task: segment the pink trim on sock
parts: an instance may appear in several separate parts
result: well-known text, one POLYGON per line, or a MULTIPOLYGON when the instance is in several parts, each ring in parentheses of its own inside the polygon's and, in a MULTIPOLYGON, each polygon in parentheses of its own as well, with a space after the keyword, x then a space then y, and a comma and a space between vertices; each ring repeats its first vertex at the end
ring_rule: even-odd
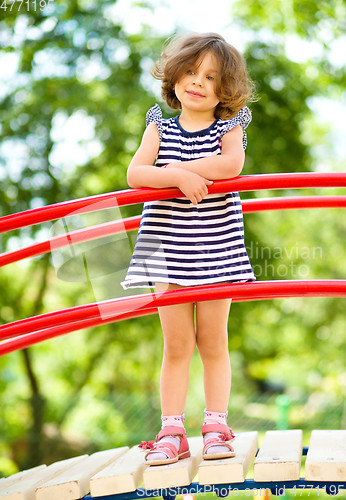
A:
POLYGON ((227 425, 227 421, 228 411, 224 412, 226 413, 220 412, 215 412, 209 411, 205 409, 204 412, 205 417, 204 422, 204 424, 207 424, 218 423, 227 425))
POLYGON ((171 415, 167 416, 161 415, 162 424, 162 428, 168 427, 171 426, 177 426, 184 427, 184 418, 185 418, 184 414, 180 415, 171 415))

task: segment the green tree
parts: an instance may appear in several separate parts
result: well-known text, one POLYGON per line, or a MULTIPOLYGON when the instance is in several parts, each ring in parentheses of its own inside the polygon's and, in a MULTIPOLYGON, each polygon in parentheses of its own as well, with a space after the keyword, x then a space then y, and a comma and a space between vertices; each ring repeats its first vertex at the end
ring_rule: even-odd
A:
MULTIPOLYGON (((125 33, 120 25, 112 21, 111 5, 106 1, 95 3, 57 1, 45 10, 38 7, 21 13, 16 6, 1 11, 2 55, 4 61, 15 60, 18 68, 1 96, 0 163, 2 187, 1 191, 0 212, 3 215, 83 196, 126 188, 126 168, 145 124, 144 119, 146 111, 152 103, 152 96, 141 83, 143 61, 153 56, 160 41, 150 36, 148 32, 130 36, 125 33), (88 126, 91 132, 79 135, 76 152, 69 145, 69 137, 59 135, 59 130, 69 122, 69 133, 76 133, 76 128, 88 126)), ((13 458, 19 467, 28 467, 43 461, 46 451, 44 444, 44 424, 55 418, 61 426, 78 398, 78 393, 88 381, 96 367, 95 360, 107 354, 103 344, 93 346, 92 341, 84 359, 71 361, 84 373, 71 383, 70 401, 59 405, 59 415, 51 411, 55 400, 49 396, 50 388, 44 386, 33 350, 27 349, 20 353, 23 359, 20 394, 27 387, 23 394, 27 407, 26 412, 16 417, 11 431, 7 435, 13 450, 13 458)), ((38 314, 47 309, 73 305, 79 300, 86 302, 95 300, 91 289, 72 284, 70 290, 55 284, 51 293, 49 283, 57 279, 48 257, 44 256, 18 266, 11 266, 1 273, 1 319, 3 323, 38 314)), ((49 235, 50 224, 21 229, 1 236, 1 247, 4 251, 23 242, 49 235)), ((12 420, 7 411, 15 401, 10 397, 9 406, 1 409, 3 422, 7 429, 12 420)), ((1 363, 5 371, 9 365, 6 358, 1 363)), ((11 384, 7 383, 2 386, 5 394, 11 384)))

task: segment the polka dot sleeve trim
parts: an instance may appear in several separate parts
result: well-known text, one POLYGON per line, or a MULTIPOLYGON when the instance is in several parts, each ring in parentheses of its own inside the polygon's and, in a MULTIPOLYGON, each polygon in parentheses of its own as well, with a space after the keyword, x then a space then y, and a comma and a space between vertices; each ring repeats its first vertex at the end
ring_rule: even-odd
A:
POLYGON ((162 140, 162 130, 163 132, 162 125, 162 112, 158 104, 154 104, 156 105, 149 109, 146 115, 146 126, 153 122, 156 124, 158 129, 160 140, 162 140))
POLYGON ((245 105, 236 115, 236 116, 229 120, 222 121, 221 135, 223 135, 232 129, 238 124, 242 127, 243 131, 243 135, 242 142, 244 150, 246 149, 247 145, 247 137, 245 129, 251 121, 252 117, 250 109, 245 105))

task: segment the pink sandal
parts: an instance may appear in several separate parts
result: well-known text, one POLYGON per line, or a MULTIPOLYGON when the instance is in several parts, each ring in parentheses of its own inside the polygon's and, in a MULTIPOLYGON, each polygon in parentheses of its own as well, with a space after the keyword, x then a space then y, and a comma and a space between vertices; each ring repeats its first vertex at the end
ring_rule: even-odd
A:
POLYGON ((145 456, 145 462, 149 465, 162 465, 174 463, 181 459, 190 457, 189 445, 186 436, 186 430, 182 427, 174 426, 170 426, 161 430, 154 441, 142 441, 142 443, 138 446, 143 449, 149 449, 148 453, 145 456), (174 445, 168 442, 159 443, 159 440, 166 436, 177 436, 180 440, 179 452, 174 445), (159 452, 164 453, 167 457, 167 459, 153 460, 146 460, 153 452, 159 452))
POLYGON ((203 438, 206 433, 213 432, 218 432, 219 436, 218 437, 206 439, 204 443, 202 458, 206 460, 227 458, 234 457, 235 453, 233 448, 230 443, 234 440, 235 436, 232 430, 227 425, 221 424, 206 424, 202 426, 202 432, 203 438), (225 446, 230 450, 220 453, 213 453, 207 454, 207 450, 211 447, 216 445, 221 446, 225 446))

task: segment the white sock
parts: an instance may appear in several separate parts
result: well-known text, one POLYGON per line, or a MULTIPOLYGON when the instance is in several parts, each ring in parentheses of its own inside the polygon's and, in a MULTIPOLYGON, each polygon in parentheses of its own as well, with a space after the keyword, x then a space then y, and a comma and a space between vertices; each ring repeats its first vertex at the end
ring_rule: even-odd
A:
MULTIPOLYGON (((184 413, 183 415, 161 416, 162 424, 162 429, 166 428, 164 427, 175 426, 184 427, 184 413)), ((162 438, 157 442, 163 443, 167 442, 175 446, 176 450, 178 451, 180 447, 180 443, 181 441, 178 437, 174 436, 166 436, 162 438)), ((149 460, 163 460, 167 459, 166 453, 162 452, 152 452, 148 457, 149 460)))
MULTIPOLYGON (((205 417, 204 424, 222 424, 227 425, 227 418, 228 412, 223 413, 221 412, 213 412, 204 410, 205 417)), ((223 445, 216 445, 209 448, 206 453, 207 455, 228 452, 229 448, 223 445)), ((218 437, 220 433, 218 432, 209 432, 204 435, 204 440, 218 437)))

